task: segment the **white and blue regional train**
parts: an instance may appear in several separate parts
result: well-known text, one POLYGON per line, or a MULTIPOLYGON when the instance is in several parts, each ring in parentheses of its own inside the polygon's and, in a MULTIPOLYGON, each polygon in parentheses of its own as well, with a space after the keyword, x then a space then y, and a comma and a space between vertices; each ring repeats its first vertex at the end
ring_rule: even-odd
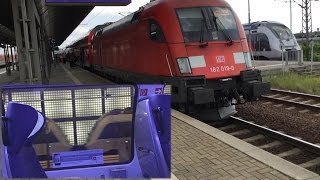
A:
POLYGON ((270 21, 260 21, 258 22, 254 22, 250 24, 244 24, 244 29, 246 33, 248 41, 251 46, 253 56, 260 59, 273 59, 278 60, 282 59, 282 51, 300 51, 301 49, 295 37, 289 28, 282 24, 278 22, 270 21), (251 30, 250 39, 249 37, 249 33, 251 30), (251 43, 249 42, 251 38, 251 43))

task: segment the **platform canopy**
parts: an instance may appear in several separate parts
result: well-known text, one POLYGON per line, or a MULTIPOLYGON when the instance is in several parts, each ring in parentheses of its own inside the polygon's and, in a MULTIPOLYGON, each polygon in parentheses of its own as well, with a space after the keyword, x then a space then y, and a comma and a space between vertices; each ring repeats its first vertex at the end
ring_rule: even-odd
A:
POLYGON ((131 0, 46 0, 46 4, 49 5, 95 5, 112 6, 120 6, 127 5, 131 3, 131 0))
MULTIPOLYGON (((130 0, 70 0, 34 0, 38 11, 39 15, 43 17, 44 21, 45 28, 47 32, 48 37, 55 39, 56 45, 60 45, 73 31, 90 12, 94 7, 96 5, 126 5, 132 1, 130 0), (82 2, 70 7, 70 2, 82 2), (62 6, 63 1, 66 6, 62 6)), ((0 35, 3 34, 0 38, 0 43, 6 41, 5 39, 8 33, 11 34, 14 32, 14 26, 12 9, 11 4, 11 0, 1 0, 0 5, 0 22, 1 26, 6 28, 0 28, 0 35), (8 32, 11 31, 11 33, 8 32)))
POLYGON ((7 27, 0 24, 0 45, 3 44, 7 44, 15 46, 14 45, 16 44, 15 40, 15 36, 13 31, 8 28, 7 27))

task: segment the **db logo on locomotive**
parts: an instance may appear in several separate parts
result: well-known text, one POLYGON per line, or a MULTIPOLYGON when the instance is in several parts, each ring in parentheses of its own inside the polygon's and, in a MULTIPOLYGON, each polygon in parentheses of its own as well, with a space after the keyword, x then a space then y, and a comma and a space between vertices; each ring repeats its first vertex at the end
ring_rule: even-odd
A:
POLYGON ((216 62, 219 63, 225 63, 225 56, 216 56, 216 62))

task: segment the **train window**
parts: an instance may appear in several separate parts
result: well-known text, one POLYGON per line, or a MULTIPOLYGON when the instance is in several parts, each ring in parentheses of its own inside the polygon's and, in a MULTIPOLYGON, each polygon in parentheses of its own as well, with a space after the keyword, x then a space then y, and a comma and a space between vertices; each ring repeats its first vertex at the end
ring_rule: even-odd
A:
POLYGON ((237 25, 232 12, 229 8, 221 7, 200 7, 198 8, 180 8, 176 10, 177 16, 178 16, 181 28, 184 38, 184 42, 199 42, 201 38, 205 41, 225 40, 229 39, 225 36, 230 36, 234 40, 238 40, 240 37, 238 31, 237 25))
POLYGON ((150 29, 150 39, 157 42, 162 43, 166 42, 165 39, 164 35, 160 27, 156 21, 155 20, 151 20, 149 21, 150 29))
POLYGON ((255 46, 256 51, 271 51, 271 49, 268 37, 264 34, 262 33, 258 33, 255 40, 256 41, 255 46))
POLYGON ((291 31, 285 26, 277 24, 275 24, 271 26, 272 30, 275 32, 276 36, 282 40, 292 39, 293 37, 291 31))

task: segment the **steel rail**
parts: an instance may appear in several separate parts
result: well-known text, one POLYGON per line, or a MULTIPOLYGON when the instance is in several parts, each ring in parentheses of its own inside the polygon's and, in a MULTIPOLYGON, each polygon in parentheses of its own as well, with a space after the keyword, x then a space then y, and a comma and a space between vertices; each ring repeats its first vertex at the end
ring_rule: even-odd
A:
POLYGON ((286 134, 268 128, 260 125, 254 124, 256 123, 249 122, 238 117, 231 116, 230 119, 231 120, 241 123, 248 127, 252 127, 259 130, 259 132, 262 132, 263 134, 267 134, 272 137, 276 139, 279 139, 288 143, 294 146, 298 146, 300 149, 302 146, 302 149, 313 153, 319 155, 320 155, 320 145, 311 143, 295 137, 290 136, 286 134))
POLYGON ((303 97, 316 100, 319 101, 320 101, 320 97, 319 95, 315 95, 303 93, 291 91, 284 90, 271 88, 271 92, 284 95, 290 95, 296 97, 303 97))
POLYGON ((279 94, 283 96, 289 96, 293 98, 301 98, 301 101, 305 101, 312 100, 316 102, 312 104, 311 104, 295 101, 294 101, 291 99, 285 99, 282 97, 275 97, 268 95, 264 95, 260 98, 268 100, 281 104, 285 104, 294 106, 305 109, 308 109, 319 113, 320 111, 320 96, 302 93, 296 92, 287 91, 283 90, 275 89, 271 89, 271 92, 274 92, 274 94, 279 94))

